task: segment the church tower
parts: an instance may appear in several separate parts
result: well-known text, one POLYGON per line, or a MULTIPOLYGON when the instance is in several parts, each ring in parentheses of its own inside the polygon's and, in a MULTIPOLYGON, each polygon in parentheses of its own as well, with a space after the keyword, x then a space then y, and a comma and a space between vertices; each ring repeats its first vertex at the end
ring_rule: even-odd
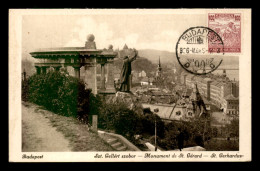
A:
POLYGON ((190 99, 192 102, 193 108, 193 112, 194 110, 195 115, 200 116, 204 114, 206 114, 206 107, 204 102, 201 96, 197 87, 197 85, 195 82, 193 89, 193 91, 190 97, 190 99))
POLYGON ((159 60, 157 68, 156 77, 161 77, 162 68, 161 65, 160 61, 160 57, 159 55, 159 60))
POLYGON ((123 48, 123 50, 127 50, 128 48, 129 47, 125 44, 123 48))

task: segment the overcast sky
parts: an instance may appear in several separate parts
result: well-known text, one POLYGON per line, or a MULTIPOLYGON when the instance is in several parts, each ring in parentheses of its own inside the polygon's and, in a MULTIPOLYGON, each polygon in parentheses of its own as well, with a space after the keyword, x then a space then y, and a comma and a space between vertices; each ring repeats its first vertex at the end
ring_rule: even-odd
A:
POLYGON ((107 48, 109 44, 113 45, 115 50, 116 48, 122 49, 125 43, 127 44, 129 48, 144 49, 149 49, 164 50, 172 52, 174 51, 177 40, 184 31, 190 27, 199 26, 206 26, 207 21, 204 15, 170 14, 160 14, 130 15, 132 14, 124 15, 69 15, 68 16, 62 15, 50 16, 52 15, 41 15, 23 16, 22 25, 22 46, 23 54, 27 54, 30 52, 40 48, 63 47, 83 47, 85 44, 87 34, 94 34, 97 47, 99 49, 107 48))

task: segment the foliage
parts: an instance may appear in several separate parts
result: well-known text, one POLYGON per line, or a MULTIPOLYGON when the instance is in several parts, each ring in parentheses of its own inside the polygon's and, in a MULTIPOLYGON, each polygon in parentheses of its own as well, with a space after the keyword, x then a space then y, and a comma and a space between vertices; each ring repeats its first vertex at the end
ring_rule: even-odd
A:
POLYGON ((177 129, 178 127, 176 123, 172 122, 171 122, 167 124, 165 124, 165 137, 162 139, 158 139, 158 145, 163 148, 167 150, 173 149, 177 148, 177 139, 176 139, 178 134, 177 129))
POLYGON ((117 100, 115 101, 103 101, 102 107, 101 107, 99 115, 99 120, 98 124, 99 128, 109 130, 114 130, 115 132, 120 134, 126 137, 133 142, 135 142, 134 135, 140 134, 144 135, 145 134, 154 135, 155 131, 155 120, 156 118, 157 128, 157 136, 162 137, 164 136, 164 124, 162 120, 161 120, 159 116, 150 111, 144 111, 144 114, 137 109, 135 109, 131 110, 126 102, 125 102, 117 100))
POLYGON ((207 151, 238 151, 239 149, 239 141, 237 140, 229 140, 225 139, 221 140, 213 139, 208 142, 204 144, 206 145, 204 146, 207 151))
POLYGON ((103 101, 103 103, 101 107, 100 106, 99 120, 98 124, 99 128, 111 130, 113 130, 117 133, 127 137, 131 139, 136 133, 138 131, 137 126, 139 120, 139 116, 132 110, 128 108, 127 104, 121 101, 103 101))
POLYGON ((178 122, 172 122, 165 124, 164 134, 164 138, 159 138, 158 143, 159 146, 167 150, 175 149, 178 147, 177 144, 177 137, 180 133, 178 129, 181 129, 184 135, 184 147, 189 147, 198 145, 203 147, 204 146, 204 142, 209 140, 213 137, 217 137, 217 130, 213 128, 210 127, 207 122, 205 124, 205 120, 197 118, 195 118, 189 122, 182 122, 184 121, 178 122))
POLYGON ((233 137, 239 137, 239 119, 237 118, 233 118, 230 123, 231 124, 229 124, 226 126, 229 134, 228 136, 233 137))
MULTIPOLYGON (((86 89, 84 82, 77 79, 77 78, 59 72, 51 71, 45 74, 35 74, 28 78, 28 100, 36 104, 44 106, 47 109, 55 113, 60 114, 66 116, 71 116, 76 117, 86 123, 88 122, 88 115, 98 112, 96 107, 91 105, 94 103, 97 103, 95 98, 92 93, 90 89, 86 89)), ((26 84, 22 85, 26 87, 26 84)))
POLYGON ((140 120, 142 127, 141 126, 142 130, 140 132, 143 134, 147 134, 154 135, 155 133, 155 122, 156 120, 157 136, 158 136, 162 138, 164 137, 164 123, 158 115, 153 113, 154 112, 149 112, 151 113, 143 113, 145 114, 140 116, 140 120))

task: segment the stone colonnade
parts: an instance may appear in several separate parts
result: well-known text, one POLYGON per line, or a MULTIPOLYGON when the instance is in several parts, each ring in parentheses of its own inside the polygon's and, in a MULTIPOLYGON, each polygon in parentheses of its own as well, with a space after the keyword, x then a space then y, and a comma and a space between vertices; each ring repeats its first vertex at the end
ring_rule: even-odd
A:
POLYGON ((36 67, 37 74, 45 74, 47 73, 47 69, 53 68, 56 71, 60 71, 61 68, 66 68, 67 71, 67 66, 70 66, 74 68, 74 74, 76 78, 80 79, 80 68, 83 67, 84 67, 85 76, 84 77, 84 81, 87 85, 87 87, 91 88, 93 93, 96 94, 97 94, 97 76, 96 69, 97 64, 100 64, 101 68, 101 85, 100 89, 101 91, 105 91, 107 88, 112 89, 113 89, 113 81, 114 83, 113 75, 113 71, 111 71, 112 67, 111 66, 111 61, 110 63, 97 63, 95 58, 94 58, 92 63, 71 64, 53 63, 54 64, 46 63, 36 64, 35 69, 36 67), (105 68, 107 64, 110 66, 107 68, 108 74, 107 82, 108 84, 106 86, 105 69, 105 68))
POLYGON ((40 73, 46 74, 47 73, 47 69, 50 68, 52 68, 56 71, 60 71, 60 68, 63 66, 35 66, 37 74, 42 74, 40 73))

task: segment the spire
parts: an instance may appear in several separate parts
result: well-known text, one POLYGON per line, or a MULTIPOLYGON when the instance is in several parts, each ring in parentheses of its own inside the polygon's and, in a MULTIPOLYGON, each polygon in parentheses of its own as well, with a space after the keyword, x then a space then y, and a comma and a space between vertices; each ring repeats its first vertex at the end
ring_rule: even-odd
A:
POLYGON ((160 55, 159 58, 158 69, 158 73, 159 72, 162 70, 160 60, 160 55))
POLYGON ((124 49, 128 49, 128 46, 125 44, 123 48, 124 49))
POLYGON ((160 76, 161 78, 161 72, 162 70, 160 61, 160 57, 159 55, 159 60, 157 69, 156 74, 157 80, 160 76))

